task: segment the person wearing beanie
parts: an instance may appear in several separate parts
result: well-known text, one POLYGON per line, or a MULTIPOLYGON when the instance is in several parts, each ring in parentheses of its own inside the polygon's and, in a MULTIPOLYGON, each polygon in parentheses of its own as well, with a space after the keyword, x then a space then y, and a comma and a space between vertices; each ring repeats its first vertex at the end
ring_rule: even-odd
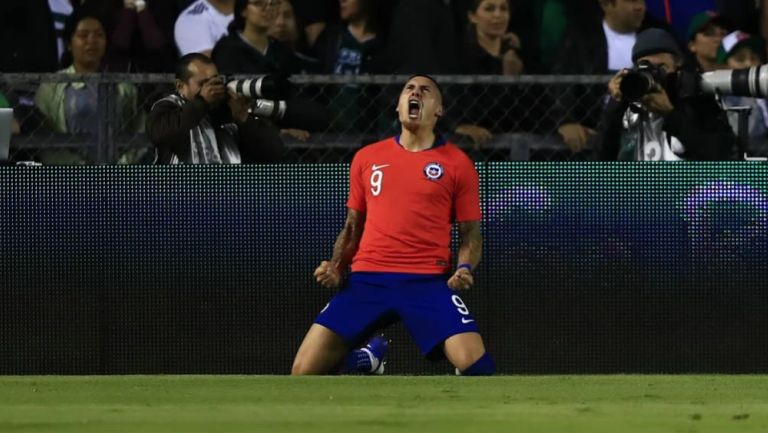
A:
MULTIPOLYGON (((765 42, 762 38, 740 31, 734 31, 723 38, 718 54, 718 62, 728 69, 743 69, 758 66, 764 62, 765 42)), ((750 111, 747 132, 748 141, 746 151, 749 157, 757 156, 762 157, 768 156, 768 103, 765 99, 739 96, 726 96, 722 99, 726 107, 751 107, 750 111)), ((728 118, 731 126, 735 133, 739 133, 739 114, 734 111, 728 111, 728 118)))
MULTIPOLYGON (((655 22, 646 14, 645 0, 598 0, 602 12, 601 17, 571 23, 567 36, 551 72, 557 75, 593 75, 612 74, 632 65, 630 54, 638 33, 641 29, 663 25, 655 22)), ((558 132, 569 149, 576 152, 589 148, 595 133, 594 129, 599 119, 599 111, 593 108, 600 107, 603 94, 601 90, 585 92, 577 87, 560 92, 550 111, 559 124, 558 132)), ((573 2, 580 4, 589 2, 573 2)))
POLYGON ((637 39, 632 49, 631 58, 633 64, 637 64, 640 59, 647 56, 663 53, 670 54, 675 60, 682 59, 682 52, 671 34, 664 30, 656 28, 650 28, 641 33, 643 37, 637 39))
POLYGON ((606 108, 599 126, 596 147, 598 158, 604 160, 676 161, 685 160, 728 160, 736 147, 736 138, 728 123, 726 114, 712 96, 695 92, 683 95, 678 93, 677 83, 694 80, 683 80, 680 70, 683 55, 672 35, 664 30, 652 28, 639 33, 632 51, 632 61, 635 66, 642 64, 659 70, 662 76, 654 89, 637 101, 630 101, 622 94, 621 83, 630 71, 625 69, 616 74, 608 86, 611 99, 606 108))

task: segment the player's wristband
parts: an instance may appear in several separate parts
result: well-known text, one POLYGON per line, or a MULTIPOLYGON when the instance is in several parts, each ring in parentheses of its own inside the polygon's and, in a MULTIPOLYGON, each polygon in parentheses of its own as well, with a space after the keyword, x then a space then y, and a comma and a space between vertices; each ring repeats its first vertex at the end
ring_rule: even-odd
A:
POLYGON ((457 271, 460 269, 465 269, 471 273, 472 273, 472 267, 470 264, 466 263, 462 263, 457 266, 457 271))

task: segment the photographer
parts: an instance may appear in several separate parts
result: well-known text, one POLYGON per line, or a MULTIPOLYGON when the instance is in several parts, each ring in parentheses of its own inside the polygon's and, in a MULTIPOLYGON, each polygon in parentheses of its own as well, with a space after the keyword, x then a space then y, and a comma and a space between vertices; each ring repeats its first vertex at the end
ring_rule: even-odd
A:
POLYGON ((147 133, 157 152, 157 163, 164 164, 248 163, 277 161, 282 154, 283 146, 277 129, 269 122, 253 117, 250 112, 250 99, 228 91, 213 62, 204 54, 192 53, 182 57, 177 65, 176 76, 176 92, 154 103, 147 121, 147 133))
POLYGON ((658 29, 648 29, 639 34, 632 52, 632 60, 636 68, 640 65, 645 69, 645 75, 655 77, 652 87, 635 102, 631 102, 623 93, 622 82, 631 72, 623 69, 609 83, 610 100, 604 112, 598 130, 596 149, 600 160, 728 160, 736 144, 736 138, 728 123, 726 115, 712 95, 703 94, 695 83, 697 78, 679 72, 682 61, 682 54, 673 37, 665 31, 658 29))

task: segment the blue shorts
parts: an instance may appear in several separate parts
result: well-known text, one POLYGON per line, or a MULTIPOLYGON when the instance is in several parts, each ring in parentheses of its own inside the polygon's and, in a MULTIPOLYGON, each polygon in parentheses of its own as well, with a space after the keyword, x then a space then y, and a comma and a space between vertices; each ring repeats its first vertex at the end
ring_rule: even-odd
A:
POLYGON ((399 320, 403 323, 423 354, 427 356, 448 338, 454 335, 467 332, 479 332, 475 320, 458 294, 447 286, 447 277, 443 275, 427 275, 398 273, 354 272, 349 277, 346 285, 328 304, 317 317, 315 322, 337 333, 352 347, 356 347, 377 330, 399 320))

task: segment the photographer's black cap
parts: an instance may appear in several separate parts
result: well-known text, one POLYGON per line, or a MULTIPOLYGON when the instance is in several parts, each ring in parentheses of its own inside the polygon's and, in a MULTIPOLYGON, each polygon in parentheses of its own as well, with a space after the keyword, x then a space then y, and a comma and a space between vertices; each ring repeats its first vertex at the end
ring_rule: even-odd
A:
POLYGON ((682 53, 675 39, 671 34, 664 30, 656 28, 650 28, 643 31, 637 35, 636 41, 632 51, 632 61, 636 63, 638 59, 650 55, 662 53, 669 53, 675 55, 678 59, 682 58, 682 53))

